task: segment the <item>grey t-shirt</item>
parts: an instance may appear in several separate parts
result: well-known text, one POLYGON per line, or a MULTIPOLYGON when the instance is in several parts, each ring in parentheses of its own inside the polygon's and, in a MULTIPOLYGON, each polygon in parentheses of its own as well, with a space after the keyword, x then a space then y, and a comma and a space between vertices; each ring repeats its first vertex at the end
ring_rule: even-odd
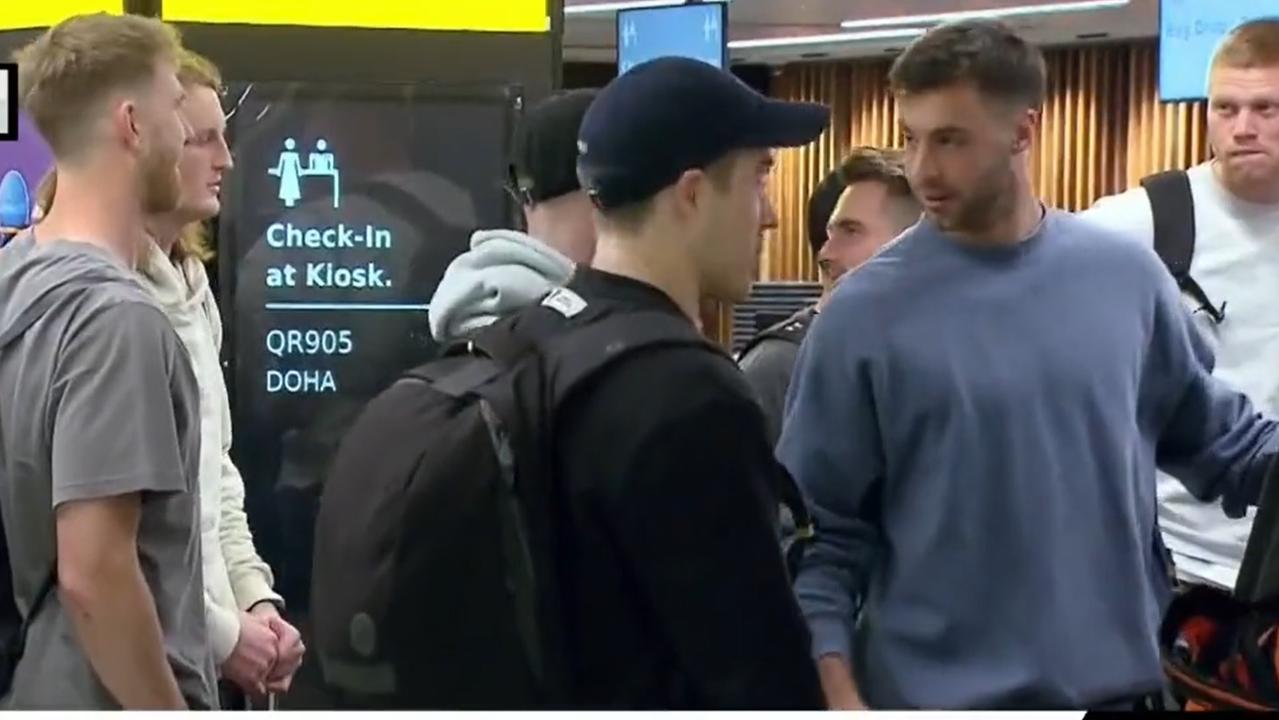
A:
MULTIPOLYGON (((16 600, 25 612, 32 604, 55 562, 54 509, 66 502, 141 492, 143 500, 137 546, 141 567, 156 604, 167 655, 184 696, 191 708, 216 707, 216 674, 205 631, 200 551, 198 471, 199 443, 198 392, 194 376, 179 339, 159 307, 129 273, 102 250, 87 244, 63 241, 35 244, 28 234, 0 251, 0 482, 0 505, 13 569, 16 600)), ((72 622, 54 592, 38 608, 12 690, 0 706, 16 709, 114 709, 120 706, 103 687, 80 647, 72 622)))

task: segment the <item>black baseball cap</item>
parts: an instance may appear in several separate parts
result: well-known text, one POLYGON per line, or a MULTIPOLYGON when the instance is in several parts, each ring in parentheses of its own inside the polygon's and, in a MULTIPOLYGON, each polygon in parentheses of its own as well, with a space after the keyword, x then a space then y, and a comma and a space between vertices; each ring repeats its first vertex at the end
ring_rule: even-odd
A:
POLYGON ((525 204, 533 204, 571 193, 582 188, 576 173, 577 138, 582 119, 598 92, 594 89, 576 89, 557 92, 529 108, 516 132, 510 171, 513 188, 525 204))
POLYGON ((583 186, 602 210, 646 200, 677 180, 687 170, 706 167, 734 150, 755 148, 798 147, 816 140, 829 124, 830 112, 824 105, 779 101, 763 96, 726 71, 692 58, 663 57, 640 64, 603 87, 583 118, 578 145, 578 173, 583 186))

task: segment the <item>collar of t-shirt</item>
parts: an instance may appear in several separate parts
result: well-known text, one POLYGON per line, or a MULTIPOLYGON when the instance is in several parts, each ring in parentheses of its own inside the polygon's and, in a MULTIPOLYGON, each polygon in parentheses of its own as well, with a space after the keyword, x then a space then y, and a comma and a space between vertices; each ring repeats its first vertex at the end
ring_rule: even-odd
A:
POLYGON ((591 268, 579 266, 568 286, 585 299, 614 303, 630 310, 654 310, 666 312, 683 317, 683 313, 675 302, 661 290, 647 283, 631 278, 591 268))

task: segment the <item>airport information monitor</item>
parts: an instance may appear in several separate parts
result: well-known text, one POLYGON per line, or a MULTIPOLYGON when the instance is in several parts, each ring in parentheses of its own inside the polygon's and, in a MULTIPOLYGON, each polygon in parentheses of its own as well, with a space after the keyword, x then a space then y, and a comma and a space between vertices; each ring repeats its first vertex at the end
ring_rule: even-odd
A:
POLYGON ((223 192, 225 207, 218 230, 220 291, 226 327, 224 347, 235 418, 235 458, 245 478, 249 516, 262 553, 274 567, 287 601, 297 610, 306 606, 314 507, 331 459, 346 430, 367 402, 408 369, 433 357, 438 352, 428 327, 428 304, 449 262, 467 248, 471 232, 482 227, 510 227, 514 207, 506 190, 508 142, 522 100, 517 90, 503 87, 442 87, 420 84, 235 83, 228 94, 229 132, 236 165, 223 192))
POLYGON ((722 69, 728 66, 726 41, 727 7, 726 2, 700 2, 683 5, 625 10, 617 12, 617 42, 619 75, 639 64, 662 56, 681 56, 697 59, 722 69))
POLYGON ((1208 70, 1217 46, 1227 33, 1242 22, 1261 17, 1279 17, 1279 0, 1161 0, 1159 10, 1159 91, 1161 100, 1168 102, 1201 100, 1206 97, 1208 70))

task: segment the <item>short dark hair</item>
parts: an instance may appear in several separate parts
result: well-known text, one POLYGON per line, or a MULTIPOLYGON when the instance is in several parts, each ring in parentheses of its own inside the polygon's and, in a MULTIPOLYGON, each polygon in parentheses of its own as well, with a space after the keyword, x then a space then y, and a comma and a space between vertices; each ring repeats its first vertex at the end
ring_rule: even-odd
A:
POLYGON ((809 242, 814 254, 818 253, 827 239, 827 226, 842 194, 851 185, 864 182, 877 182, 883 185, 894 204, 900 203, 903 218, 917 217, 920 210, 917 200, 913 194, 906 175, 903 153, 897 149, 868 146, 859 146, 851 150, 838 167, 825 178, 814 191, 808 204, 809 242))
POLYGON ((861 146, 853 149, 845 158, 837 170, 845 186, 867 181, 877 181, 885 185, 892 197, 911 197, 911 190, 906 174, 903 153, 897 149, 861 146))
POLYGON ((1020 37, 1007 24, 989 20, 967 20, 938 26, 916 40, 895 60, 889 73, 890 87, 895 94, 912 94, 936 90, 962 83, 973 83, 983 96, 1031 107, 1041 107, 1046 93, 1046 67, 1042 52, 1020 37))

